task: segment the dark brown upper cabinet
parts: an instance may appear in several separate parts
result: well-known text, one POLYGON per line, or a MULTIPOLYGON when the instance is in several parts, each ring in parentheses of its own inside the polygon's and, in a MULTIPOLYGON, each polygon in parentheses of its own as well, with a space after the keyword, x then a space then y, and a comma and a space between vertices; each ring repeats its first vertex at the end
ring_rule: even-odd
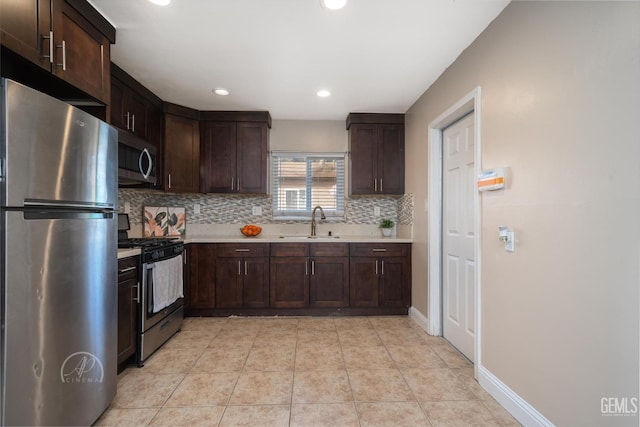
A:
POLYGON ((164 107, 164 134, 163 155, 164 159, 163 182, 164 189, 169 192, 197 193, 199 189, 199 149, 200 141, 199 130, 198 111, 165 102, 164 107))
POLYGON ((111 64, 111 106, 110 119, 111 124, 127 131, 159 147, 161 130, 155 128, 160 127, 161 120, 157 117, 162 115, 162 100, 143 86, 115 64, 111 64))
POLYGON ((201 112, 200 175, 200 193, 227 193, 266 194, 268 190, 268 135, 271 124, 271 119, 268 112, 201 112))
POLYGON ((349 195, 387 194, 398 195, 404 194, 405 159, 404 144, 404 114, 386 114, 350 113, 346 122, 349 133, 349 162, 350 168, 349 195))
MULTIPOLYGON (((54 75, 104 104, 108 104, 110 99, 110 44, 115 42, 115 29, 86 0, 21 0, 21 1, 0 1, 0 41, 2 45, 44 70, 54 75)), ((38 87, 43 82, 34 82, 38 87)), ((32 82, 23 81, 28 84, 32 82)))

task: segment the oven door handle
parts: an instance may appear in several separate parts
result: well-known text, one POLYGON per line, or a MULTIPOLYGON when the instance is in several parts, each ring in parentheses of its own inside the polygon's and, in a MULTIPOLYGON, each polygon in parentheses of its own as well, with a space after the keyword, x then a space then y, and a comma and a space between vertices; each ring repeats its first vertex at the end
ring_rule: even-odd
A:
POLYGON ((149 263, 144 265, 143 290, 143 295, 142 295, 144 303, 143 309, 148 313, 153 311, 153 289, 154 277, 155 263, 149 263))

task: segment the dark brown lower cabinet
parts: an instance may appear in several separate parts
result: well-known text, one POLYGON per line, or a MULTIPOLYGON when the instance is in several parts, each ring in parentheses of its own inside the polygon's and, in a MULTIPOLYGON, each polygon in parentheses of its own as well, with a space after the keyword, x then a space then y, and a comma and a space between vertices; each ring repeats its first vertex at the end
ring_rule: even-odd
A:
POLYGON ((379 301, 379 282, 377 268, 378 258, 367 258, 357 257, 350 259, 350 305, 354 307, 378 307, 379 301))
POLYGON ((216 299, 215 285, 216 275, 216 244, 211 243, 191 244, 186 246, 186 260, 189 279, 185 283, 188 287, 188 304, 189 308, 204 309, 211 309, 215 307, 216 299))
POLYGON ((270 306, 277 308, 304 308, 309 306, 309 265, 307 257, 271 257, 270 306))
POLYGON ((250 243, 191 244, 187 246, 189 288, 190 314, 202 315, 257 314, 305 314, 307 309, 309 314, 405 314, 411 302, 411 281, 410 244, 312 243, 250 243))
POLYGON ((136 315, 138 295, 138 271, 139 257, 131 257, 118 260, 118 313, 117 362, 118 366, 136 353, 136 315))
POLYGON ((411 266, 410 262, 411 254, 410 244, 352 244, 350 250, 351 255, 350 262, 350 307, 408 308, 411 303, 411 266))
POLYGON ((216 278, 215 282, 216 296, 216 308, 268 308, 269 261, 268 254, 269 244, 250 244, 246 245, 230 244, 218 244, 218 252, 216 260, 216 278))
POLYGON ((349 307, 349 257, 315 257, 311 259, 311 274, 309 284, 310 289, 309 294, 310 307, 327 308, 349 307))

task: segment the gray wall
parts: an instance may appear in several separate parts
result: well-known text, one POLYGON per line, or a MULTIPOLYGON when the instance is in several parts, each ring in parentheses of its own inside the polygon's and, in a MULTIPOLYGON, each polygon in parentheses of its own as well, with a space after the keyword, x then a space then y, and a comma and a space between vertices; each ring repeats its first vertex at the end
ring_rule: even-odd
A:
POLYGON ((474 88, 482 87, 482 168, 505 166, 511 168, 511 182, 506 190, 482 193, 482 214, 482 365, 558 426, 638 425, 638 417, 602 417, 600 403, 602 397, 638 397, 639 359, 640 217, 640 139, 637 128, 640 117, 640 2, 513 2, 414 104, 407 113, 407 193, 414 193, 417 209, 414 214, 413 304, 423 315, 427 313, 427 214, 421 208, 427 195, 428 124, 474 88), (517 232, 516 253, 507 255, 497 237, 497 226, 505 224, 517 232))

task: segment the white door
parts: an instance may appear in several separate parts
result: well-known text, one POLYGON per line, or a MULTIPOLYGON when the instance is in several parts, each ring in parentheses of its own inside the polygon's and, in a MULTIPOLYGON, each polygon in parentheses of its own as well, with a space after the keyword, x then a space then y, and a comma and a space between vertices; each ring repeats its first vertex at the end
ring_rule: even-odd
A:
POLYGON ((475 280, 476 272, 474 224, 475 218, 474 205, 475 177, 474 160, 475 156, 474 137, 474 114, 472 113, 443 130, 443 205, 442 253, 443 266, 442 277, 443 336, 472 361, 474 361, 475 321, 475 280))

